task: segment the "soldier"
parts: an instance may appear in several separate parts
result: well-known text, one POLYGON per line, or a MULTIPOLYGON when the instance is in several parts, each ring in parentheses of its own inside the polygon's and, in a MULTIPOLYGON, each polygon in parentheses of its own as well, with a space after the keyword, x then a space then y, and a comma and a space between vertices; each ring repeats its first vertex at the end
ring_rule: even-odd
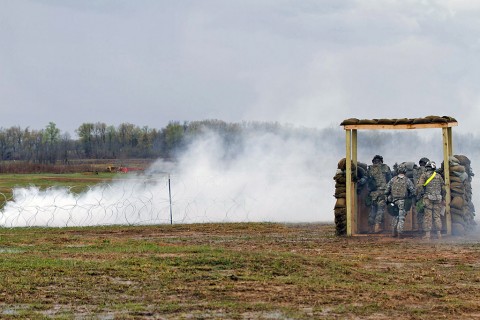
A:
POLYGON ((414 185, 410 179, 406 176, 407 168, 405 164, 400 164, 398 167, 398 175, 392 178, 387 184, 385 192, 389 205, 397 206, 398 210, 398 215, 395 215, 392 221, 392 236, 395 237, 397 236, 401 238, 402 236, 406 212, 410 209, 411 203, 406 205, 406 201, 410 201, 411 197, 415 196, 415 189, 414 185))
POLYGON ((371 204, 371 208, 368 221, 370 233, 374 232, 377 233, 381 232, 381 224, 383 221, 386 205, 385 192, 386 186, 392 175, 389 166, 383 163, 383 157, 376 154, 372 160, 372 165, 368 166, 367 173, 368 178, 369 194, 371 204))
POLYGON ((435 170, 436 166, 435 162, 429 161, 425 166, 426 171, 419 178, 417 185, 417 199, 423 199, 424 207, 424 212, 423 229, 425 232, 423 239, 430 239, 431 235, 430 235, 432 228, 432 219, 436 230, 438 239, 441 238, 442 223, 440 218, 443 202, 445 198, 445 188, 444 181, 440 174, 437 174, 435 170))
MULTIPOLYGON (((415 205, 414 209, 416 213, 417 223, 418 226, 418 230, 421 234, 423 231, 423 223, 424 213, 423 202, 420 198, 415 205)), ((425 168, 426 163, 429 162, 429 158, 423 157, 419 160, 419 168, 418 166, 414 172, 414 184, 417 185, 418 181, 418 180, 422 174, 426 171, 425 168)))

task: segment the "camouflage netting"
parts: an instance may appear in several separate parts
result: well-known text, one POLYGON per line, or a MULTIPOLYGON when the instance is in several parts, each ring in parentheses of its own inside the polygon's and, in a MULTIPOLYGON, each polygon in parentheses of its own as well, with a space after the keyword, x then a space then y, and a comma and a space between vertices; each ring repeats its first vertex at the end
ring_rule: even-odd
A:
MULTIPOLYGON (((336 231, 336 236, 342 236, 346 235, 346 158, 343 158, 338 162, 336 174, 333 178, 335 181, 335 192, 334 197, 336 198, 336 202, 334 208, 335 221, 336 231)), ((363 177, 366 173, 366 165, 358 162, 358 170, 356 170, 354 165, 352 162, 352 181, 354 182, 363 177)))
POLYGON ((472 187, 471 182, 474 175, 471 166, 470 160, 465 155, 455 155, 449 158, 450 174, 450 181, 451 201, 450 206, 452 222, 452 234, 457 235, 464 235, 465 232, 473 230, 476 224, 475 219, 475 209, 472 200, 472 187))
POLYGON ((362 119, 352 118, 344 120, 340 125, 348 125, 379 124, 390 125, 413 124, 422 124, 439 123, 443 123, 458 122, 453 117, 447 116, 435 116, 431 115, 433 116, 429 116, 422 118, 413 118, 409 119, 405 118, 397 119, 362 119))

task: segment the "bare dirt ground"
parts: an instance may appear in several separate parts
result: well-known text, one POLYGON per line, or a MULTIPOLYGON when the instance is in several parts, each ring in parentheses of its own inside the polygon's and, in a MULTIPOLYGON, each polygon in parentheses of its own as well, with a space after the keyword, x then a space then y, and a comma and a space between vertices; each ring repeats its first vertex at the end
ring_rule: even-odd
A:
POLYGON ((384 236, 335 237, 333 224, 303 224, 237 223, 160 226, 110 227, 54 229, 0 229, 0 277, 4 279, 0 285, 0 318, 133 319, 435 319, 480 319, 480 238, 477 234, 426 241, 413 236, 403 239, 396 239, 384 236))

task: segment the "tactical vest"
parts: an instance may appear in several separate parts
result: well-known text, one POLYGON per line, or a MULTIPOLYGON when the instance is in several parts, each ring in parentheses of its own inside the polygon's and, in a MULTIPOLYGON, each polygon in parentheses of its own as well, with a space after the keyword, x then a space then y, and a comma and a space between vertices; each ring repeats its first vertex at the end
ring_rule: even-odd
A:
MULTIPOLYGON (((425 186, 424 191, 425 189, 424 194, 431 200, 442 200, 442 194, 443 180, 439 174, 437 173, 435 177, 425 186)), ((432 172, 426 172, 422 175, 425 177, 424 181, 427 181, 429 177, 434 173, 432 172)))
POLYGON ((413 180, 415 186, 417 184, 419 179, 422 175, 422 174, 426 172, 426 170, 425 166, 421 166, 414 170, 414 176, 413 174, 414 182, 413 180))
POLYGON ((375 182, 377 189, 385 189, 387 183, 386 178, 386 174, 388 170, 389 172, 388 166, 384 164, 380 164, 382 165, 373 165, 369 166, 369 174, 375 181, 375 182))
POLYGON ((402 199, 406 198, 407 194, 407 179, 409 179, 405 176, 399 177, 401 176, 396 176, 392 182, 391 189, 391 193, 395 200, 396 199, 402 199))

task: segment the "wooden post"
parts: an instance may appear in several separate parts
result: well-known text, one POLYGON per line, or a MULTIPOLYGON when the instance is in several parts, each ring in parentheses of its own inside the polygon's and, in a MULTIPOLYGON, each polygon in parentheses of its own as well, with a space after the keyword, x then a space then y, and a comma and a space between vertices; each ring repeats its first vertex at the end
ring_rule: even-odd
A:
MULTIPOLYGON (((357 191, 356 193, 357 183, 353 182, 351 187, 352 199, 351 205, 352 207, 352 214, 351 218, 352 230, 352 234, 357 234, 358 230, 358 212, 357 207, 358 209, 357 198, 357 191)), ((355 177, 358 177, 358 171, 357 148, 357 130, 352 130, 352 160, 355 167, 355 177)))
POLYGON ((448 127, 447 129, 448 141, 448 145, 449 147, 448 151, 449 156, 453 156, 453 142, 452 131, 452 127, 448 127))
POLYGON ((352 186, 351 179, 352 175, 351 166, 351 144, 352 130, 346 130, 346 222, 347 236, 352 236, 352 219, 351 221, 352 215, 352 194, 351 190, 352 186))
POLYGON ((170 221, 173 226, 173 220, 172 205, 171 188, 171 183, 170 172, 168 175, 168 184, 169 200, 170 216, 170 221))
POLYGON ((451 128, 442 128, 443 143, 444 167, 445 189, 446 193, 445 198, 445 206, 446 204, 445 213, 445 219, 446 223, 447 235, 451 235, 452 228, 451 223, 451 215, 450 204, 451 200, 450 181, 450 177, 449 158, 452 154, 452 148, 451 143, 452 139, 451 134, 451 128))
POLYGON ((449 162, 449 157, 453 155, 452 127, 459 125, 455 120, 438 122, 414 123, 413 118, 411 123, 399 124, 393 124, 365 123, 347 124, 343 125, 346 133, 346 222, 347 236, 355 235, 358 231, 358 224, 361 219, 358 214, 358 198, 356 192, 356 183, 352 183, 352 172, 351 167, 353 163, 358 170, 357 153, 357 130, 406 130, 419 129, 442 128, 443 132, 444 161, 446 197, 446 210, 445 222, 448 236, 450 235, 452 226, 450 205, 451 201, 449 162))

